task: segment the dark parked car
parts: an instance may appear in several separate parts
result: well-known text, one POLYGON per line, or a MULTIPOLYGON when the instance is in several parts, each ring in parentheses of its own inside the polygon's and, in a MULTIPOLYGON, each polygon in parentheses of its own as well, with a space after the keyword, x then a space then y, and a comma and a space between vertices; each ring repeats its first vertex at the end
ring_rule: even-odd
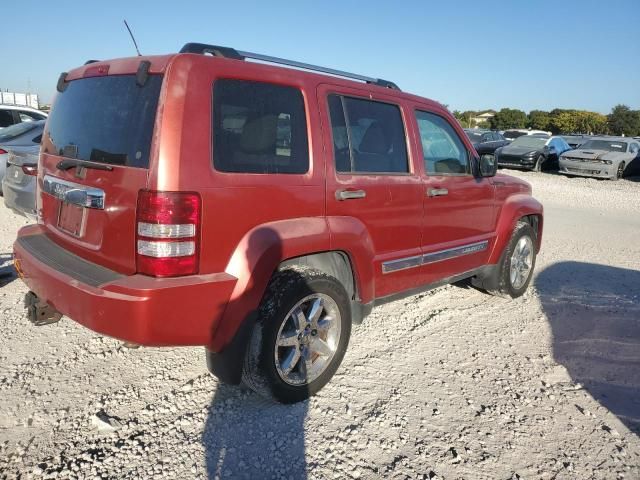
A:
POLYGON ((495 150, 510 143, 500 133, 487 130, 469 129, 463 129, 472 143, 477 152, 480 156, 485 155, 494 155, 495 150))
POLYGON ((571 149, 565 140, 560 137, 543 137, 531 135, 518 137, 510 144, 496 150, 495 155, 498 166, 503 166, 530 169, 536 171, 558 169, 558 158, 562 153, 571 149))
POLYGON ((34 146, 38 149, 41 142, 42 133, 44 128, 45 120, 39 120, 37 121, 22 122, 0 130, 0 194, 2 194, 2 183, 7 165, 7 159, 9 151, 19 152, 32 150, 34 146))

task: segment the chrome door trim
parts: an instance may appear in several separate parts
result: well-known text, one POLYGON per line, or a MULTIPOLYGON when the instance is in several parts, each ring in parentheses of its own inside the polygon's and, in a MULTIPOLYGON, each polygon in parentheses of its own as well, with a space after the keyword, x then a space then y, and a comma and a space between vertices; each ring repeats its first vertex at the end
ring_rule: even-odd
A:
POLYGON ((402 258, 388 261, 382 263, 382 273, 386 274, 407 269, 438 262, 483 251, 488 248, 488 240, 485 240, 461 246, 434 252, 427 254, 402 258))
POLYGON ((423 264, 429 264, 438 262, 486 250, 488 246, 488 240, 483 241, 452 248, 426 254, 423 255, 423 264))
POLYGON ((383 274, 389 273, 416 267, 422 265, 422 255, 403 258, 382 263, 382 270, 383 274))
POLYGON ((45 175, 43 182, 43 191, 48 194, 64 202, 88 208, 97 209, 104 209, 105 197, 105 192, 101 189, 71 182, 49 175, 45 175))

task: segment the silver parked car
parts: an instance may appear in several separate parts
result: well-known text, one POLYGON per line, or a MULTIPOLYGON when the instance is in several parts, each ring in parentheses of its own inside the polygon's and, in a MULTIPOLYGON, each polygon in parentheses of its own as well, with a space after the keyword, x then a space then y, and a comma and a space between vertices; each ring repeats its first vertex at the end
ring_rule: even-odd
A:
POLYGON ((559 161, 559 172, 564 174, 614 179, 620 179, 625 175, 640 174, 640 142, 634 139, 623 137, 594 137, 582 144, 578 149, 569 151, 562 154, 559 161))
POLYGON ((2 182, 2 186, 4 193, 4 201, 6 206, 15 212, 32 220, 36 219, 36 195, 37 173, 39 150, 39 145, 33 147, 28 151, 24 149, 20 151, 9 151, 5 177, 2 182))
MULTIPOLYGON (((19 123, 0 130, 0 185, 5 175, 8 154, 9 150, 18 152, 23 151, 33 151, 33 148, 37 152, 40 146, 45 120, 19 123)), ((0 195, 3 189, 0 187, 0 195)))

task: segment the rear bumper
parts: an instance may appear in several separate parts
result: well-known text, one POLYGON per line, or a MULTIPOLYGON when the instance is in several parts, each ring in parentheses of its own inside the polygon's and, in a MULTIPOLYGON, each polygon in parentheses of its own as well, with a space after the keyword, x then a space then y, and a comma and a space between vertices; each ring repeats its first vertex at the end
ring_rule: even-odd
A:
POLYGON ((39 224, 22 228, 14 245, 15 265, 22 279, 31 290, 61 313, 91 330, 125 341, 150 346, 171 346, 206 345, 211 343, 213 330, 222 316, 232 290, 236 282, 236 278, 225 273, 221 273, 172 278, 154 278, 142 275, 125 276, 86 261, 68 252, 46 238, 39 224))

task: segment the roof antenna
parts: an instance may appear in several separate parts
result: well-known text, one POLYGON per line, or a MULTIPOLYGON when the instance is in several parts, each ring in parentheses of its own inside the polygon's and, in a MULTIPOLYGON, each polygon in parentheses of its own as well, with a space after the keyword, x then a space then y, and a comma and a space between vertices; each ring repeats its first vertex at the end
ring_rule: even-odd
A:
POLYGON ((130 35, 135 47, 138 56, 141 56, 137 43, 129 26, 126 20, 124 18, 123 21, 130 35))

